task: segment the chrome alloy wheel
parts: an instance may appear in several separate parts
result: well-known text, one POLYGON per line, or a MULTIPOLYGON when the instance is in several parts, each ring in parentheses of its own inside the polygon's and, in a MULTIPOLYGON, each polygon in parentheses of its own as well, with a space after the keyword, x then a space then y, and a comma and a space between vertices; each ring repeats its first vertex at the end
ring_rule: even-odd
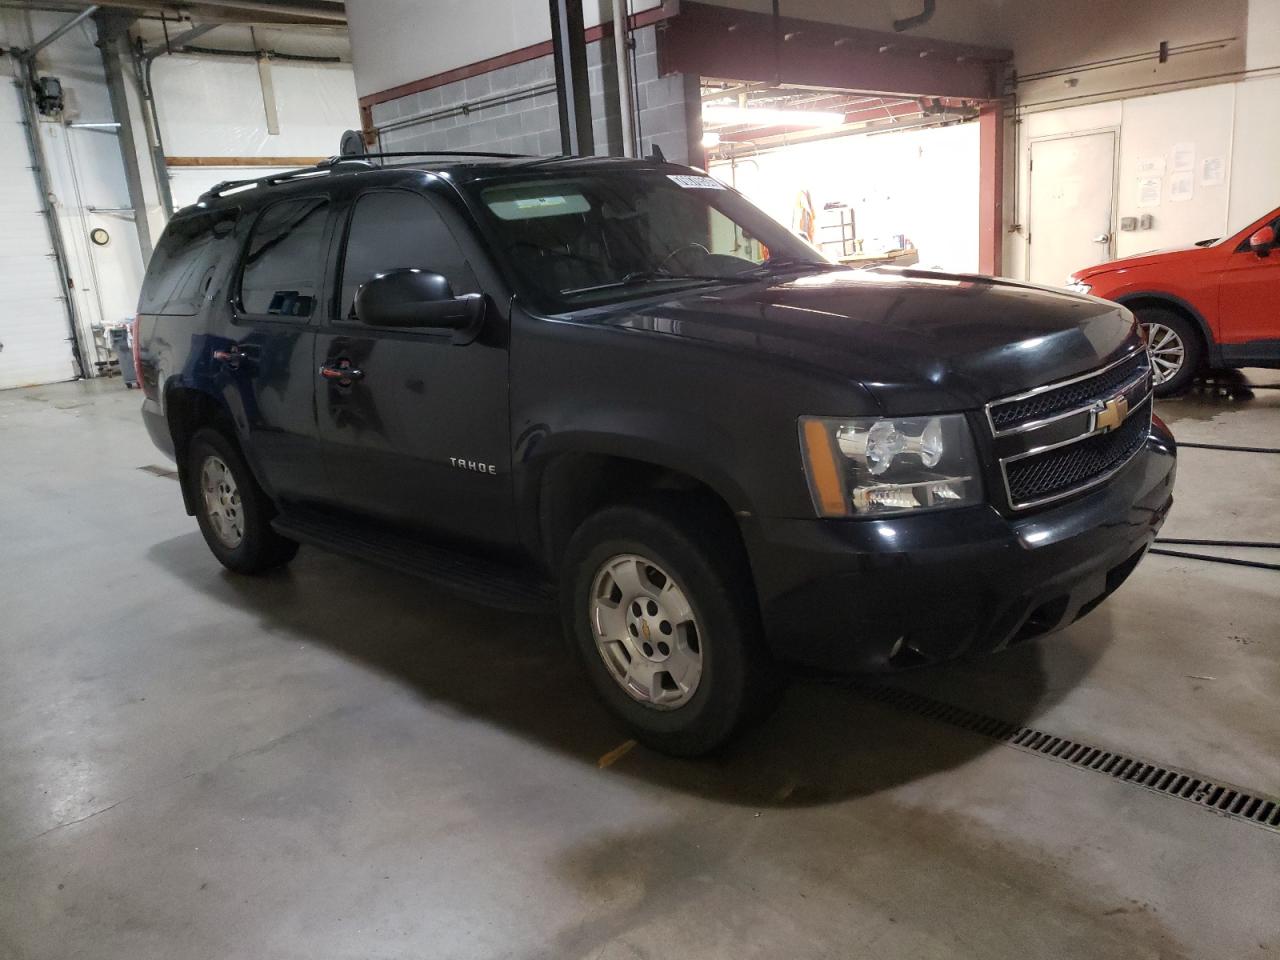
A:
POLYGON ((1152 362, 1154 384, 1159 385, 1175 377, 1183 367, 1186 359, 1186 349, 1181 337, 1176 331, 1162 324, 1153 322, 1141 324, 1147 342, 1152 362))
POLYGON ((244 521, 240 496, 234 477, 225 463, 219 457, 210 455, 201 464, 200 483, 205 512, 212 528, 219 541, 229 549, 234 549, 242 543, 244 532, 244 521))
POLYGON ((613 679, 634 699, 652 708, 666 710, 677 708, 689 701, 697 690, 703 667, 702 641, 692 607, 680 586, 665 570, 649 558, 628 554, 611 557, 600 566, 592 582, 590 615, 597 651, 613 679))

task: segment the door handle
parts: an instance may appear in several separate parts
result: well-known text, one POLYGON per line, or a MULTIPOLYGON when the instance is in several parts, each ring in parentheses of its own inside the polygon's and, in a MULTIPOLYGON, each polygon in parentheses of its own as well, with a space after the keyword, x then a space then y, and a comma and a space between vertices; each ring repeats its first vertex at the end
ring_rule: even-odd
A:
POLYGON ((242 355, 238 346, 233 344, 229 349, 223 350, 217 349, 213 350, 211 355, 213 360, 224 363, 230 368, 234 369, 238 368, 242 355))
POLYGON ((1104 244, 1109 242, 1111 238, 1109 233, 1105 233, 1093 238, 1093 242, 1100 244, 1104 244))
POLYGON ((352 366, 349 360, 342 359, 322 365, 319 369, 320 376, 341 386, 347 386, 355 381, 363 379, 364 375, 363 371, 352 366))

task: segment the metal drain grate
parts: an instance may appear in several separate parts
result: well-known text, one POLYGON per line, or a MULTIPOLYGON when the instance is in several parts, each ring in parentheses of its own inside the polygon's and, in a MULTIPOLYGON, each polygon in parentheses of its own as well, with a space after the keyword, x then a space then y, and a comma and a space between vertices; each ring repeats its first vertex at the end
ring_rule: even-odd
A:
POLYGON ((160 477, 178 480, 178 473, 174 470, 153 464, 139 467, 137 469, 154 475, 160 477))
POLYGON ((1155 763, 1032 728, 1022 726, 896 688, 855 684, 852 689, 869 699, 979 734, 1022 750, 1115 778, 1158 793, 1188 801, 1218 814, 1248 822, 1280 833, 1280 799, 1167 765, 1155 763))

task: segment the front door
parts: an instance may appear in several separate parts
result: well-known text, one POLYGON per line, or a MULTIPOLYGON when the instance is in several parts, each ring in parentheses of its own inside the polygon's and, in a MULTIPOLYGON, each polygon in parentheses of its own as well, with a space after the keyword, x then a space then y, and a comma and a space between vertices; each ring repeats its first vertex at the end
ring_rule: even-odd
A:
POLYGON ((1032 282, 1061 287, 1073 272, 1111 259, 1114 188, 1115 135, 1112 131, 1036 141, 1031 143, 1030 206, 1028 226, 1028 277, 1032 282))
MULTIPOLYGON (((1220 278, 1219 325, 1219 339, 1228 356, 1231 345, 1268 340, 1273 341, 1270 352, 1280 356, 1280 247, 1273 247, 1266 256, 1260 256, 1249 248, 1247 235, 1229 256, 1220 278)), ((1280 232, 1280 216, 1269 222, 1280 232)))
POLYGON ((353 369, 358 375, 342 379, 322 378, 317 385, 317 411, 322 448, 335 505, 364 515, 452 537, 503 545, 516 541, 511 485, 508 397, 508 358, 504 323, 491 301, 481 336, 469 343, 457 343, 451 332, 428 328, 376 328, 355 319, 353 304, 357 288, 379 274, 404 267, 444 274, 456 295, 483 291, 471 264, 476 252, 467 240, 468 256, 458 238, 468 227, 445 205, 414 189, 375 189, 358 196, 351 208, 333 312, 318 334, 317 360, 320 367, 353 369))
POLYGON ((229 336, 209 338, 210 364, 249 435, 247 450, 259 479, 278 500, 322 500, 329 492, 319 451, 314 398, 315 316, 318 310, 331 231, 331 204, 326 196, 281 200, 266 207, 253 223, 231 298, 232 323, 225 329, 229 336))

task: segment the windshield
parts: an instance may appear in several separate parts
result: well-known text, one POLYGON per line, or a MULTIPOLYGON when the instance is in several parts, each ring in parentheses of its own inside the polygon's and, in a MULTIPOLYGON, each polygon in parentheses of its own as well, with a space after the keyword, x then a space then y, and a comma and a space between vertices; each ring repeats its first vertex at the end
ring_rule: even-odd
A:
POLYGON ((513 271, 518 292, 542 311, 556 313, 684 288, 755 280, 783 268, 832 266, 822 255, 734 192, 708 176, 627 170, 552 176, 478 184, 473 187, 499 247, 513 271))

